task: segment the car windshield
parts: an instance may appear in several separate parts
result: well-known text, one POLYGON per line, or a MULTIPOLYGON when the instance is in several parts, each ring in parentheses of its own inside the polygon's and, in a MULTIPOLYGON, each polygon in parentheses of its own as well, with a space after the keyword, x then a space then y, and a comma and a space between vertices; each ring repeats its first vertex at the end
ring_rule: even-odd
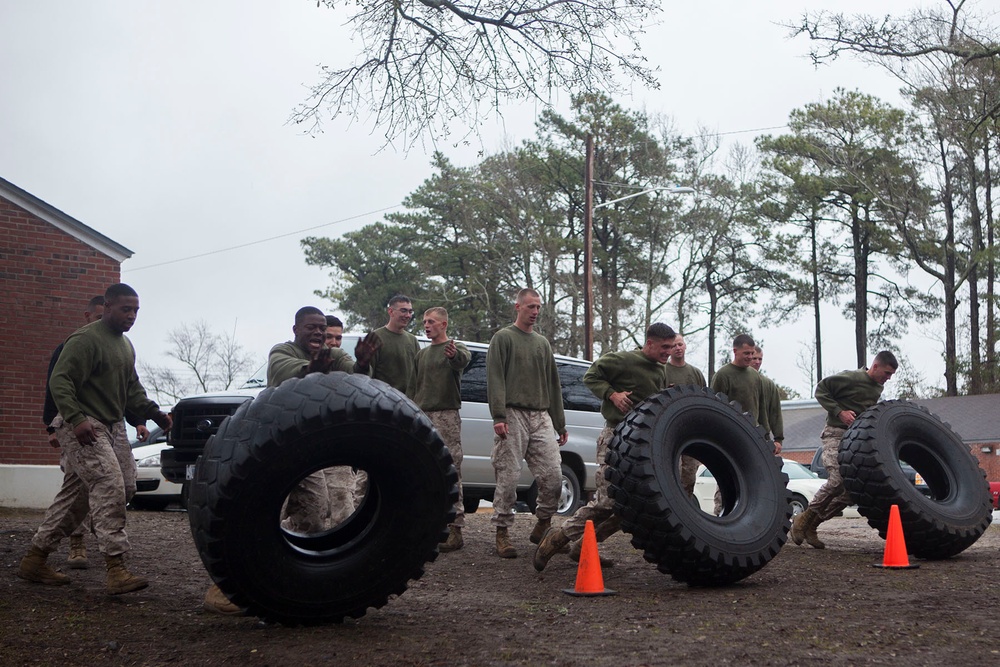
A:
POLYGON ((130 430, 130 447, 133 449, 153 444, 162 443, 166 442, 167 436, 159 426, 150 429, 150 437, 144 442, 139 441, 135 436, 134 429, 130 430))
POLYGON ((782 470, 790 479, 813 479, 818 478, 818 475, 799 463, 788 460, 783 460, 782 470))
POLYGON ((238 388, 242 389, 252 389, 266 387, 266 377, 267 365, 266 363, 258 369, 245 383, 238 388))

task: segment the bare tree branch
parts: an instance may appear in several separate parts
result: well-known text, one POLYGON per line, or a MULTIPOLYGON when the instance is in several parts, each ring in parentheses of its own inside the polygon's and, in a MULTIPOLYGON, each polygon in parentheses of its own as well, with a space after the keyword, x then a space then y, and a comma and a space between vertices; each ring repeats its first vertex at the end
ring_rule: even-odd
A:
POLYGON ((311 87, 309 98, 294 111, 289 122, 306 125, 309 133, 321 131, 322 121, 343 115, 369 121, 383 131, 387 144, 401 142, 407 148, 428 134, 447 136, 454 120, 473 128, 504 102, 531 99, 547 104, 551 92, 572 93, 600 90, 617 91, 622 87, 617 80, 620 74, 656 88, 655 72, 646 66, 638 41, 645 22, 660 6, 652 0, 519 0, 513 3, 508 0, 362 0, 350 5, 333 0, 320 0, 316 5, 352 12, 347 20, 362 45, 354 64, 338 68, 320 67, 320 81, 311 87))

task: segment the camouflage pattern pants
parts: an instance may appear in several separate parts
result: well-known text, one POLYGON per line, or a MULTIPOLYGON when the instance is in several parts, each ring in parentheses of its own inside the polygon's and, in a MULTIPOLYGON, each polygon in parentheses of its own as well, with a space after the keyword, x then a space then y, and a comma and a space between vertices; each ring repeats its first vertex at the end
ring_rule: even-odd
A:
POLYGON ((465 516, 463 500, 461 477, 461 467, 463 459, 463 452, 461 440, 461 420, 460 413, 458 409, 452 410, 431 411, 426 413, 451 453, 458 476, 458 499, 455 506, 456 514, 454 522, 450 526, 463 528, 465 516))
POLYGON ((356 484, 356 474, 351 466, 338 466, 329 468, 323 470, 327 489, 328 505, 327 525, 331 528, 341 523, 351 515, 356 507, 354 495, 356 484))
POLYGON ((844 486, 837 459, 841 440, 847 429, 826 426, 821 435, 821 440, 823 448, 822 457, 823 464, 828 472, 827 480, 808 505, 808 509, 814 511, 822 522, 841 514, 842 510, 851 504, 851 499, 844 486))
POLYGON ((561 490, 561 460, 556 432, 547 411, 535 411, 508 407, 506 420, 508 431, 507 438, 495 437, 491 458, 495 473, 496 485, 493 504, 494 512, 491 523, 497 527, 513 527, 517 484, 520 474, 522 459, 526 462, 535 479, 538 491, 535 516, 539 520, 549 519, 556 511, 561 490))
POLYGON ((330 515, 330 506, 325 470, 319 470, 305 477, 288 495, 281 512, 281 526, 287 530, 298 533, 307 534, 319 533, 327 529, 330 515))
POLYGON ((55 431, 63 452, 61 459, 64 470, 64 479, 61 487, 32 540, 32 545, 47 553, 53 551, 61 539, 79 527, 90 512, 92 525, 101 552, 108 556, 116 556, 128 552, 130 547, 125 529, 127 501, 135 494, 137 469, 127 438, 123 422, 110 427, 88 416, 88 421, 93 425, 97 438, 95 444, 84 446, 79 443, 71 426, 64 423, 55 431))
POLYGON ((598 469, 595 475, 596 492, 594 498, 586 505, 580 507, 562 526, 563 533, 572 541, 582 538, 587 520, 592 520, 595 528, 607 519, 612 516, 613 503, 608 494, 608 488, 609 484, 605 477, 606 465, 605 461, 609 444, 615 427, 606 424, 598 436, 596 443, 596 449, 598 469))

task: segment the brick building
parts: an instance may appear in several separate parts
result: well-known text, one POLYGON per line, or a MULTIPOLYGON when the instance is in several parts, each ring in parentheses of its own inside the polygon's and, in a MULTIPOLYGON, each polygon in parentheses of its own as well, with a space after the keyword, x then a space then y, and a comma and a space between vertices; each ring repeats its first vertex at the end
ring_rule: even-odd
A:
POLYGON ((3 360, 3 380, 0 384, 0 504, 16 504, 17 488, 35 483, 39 469, 58 465, 58 450, 49 447, 41 417, 47 368, 53 349, 83 323, 83 312, 91 297, 103 294, 108 285, 120 282, 120 263, 132 255, 131 251, 70 216, 0 177, 0 343, 0 356, 3 360))

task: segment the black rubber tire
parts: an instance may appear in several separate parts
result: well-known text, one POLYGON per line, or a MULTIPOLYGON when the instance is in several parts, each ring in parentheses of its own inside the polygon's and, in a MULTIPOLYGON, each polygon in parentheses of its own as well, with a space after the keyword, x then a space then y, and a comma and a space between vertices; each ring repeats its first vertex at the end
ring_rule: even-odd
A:
POLYGON ((879 403, 860 415, 846 432, 841 442, 838 461, 847 491, 858 506, 858 511, 882 537, 886 536, 891 506, 898 505, 907 551, 918 558, 943 559, 956 555, 974 543, 989 527, 991 520, 991 500, 986 476, 969 449, 947 424, 924 408, 912 402, 894 400, 879 403), (930 491, 930 498, 918 491, 901 467, 900 460, 905 461, 923 477, 930 491))
POLYGON ((792 507, 792 518, 806 509, 808 505, 808 501, 805 497, 798 493, 793 492, 789 501, 792 507))
MULTIPOLYGON (((584 504, 582 484, 573 469, 565 463, 561 463, 561 490, 556 512, 556 516, 572 516, 578 508, 584 504)), ((524 496, 524 501, 527 505, 531 513, 535 513, 537 506, 537 483, 533 483, 524 496)))
POLYGON ((714 586, 732 584, 763 568, 780 550, 786 540, 791 518, 790 493, 786 488, 787 478, 762 429, 731 405, 726 396, 701 387, 684 386, 667 389, 637 406, 616 429, 609 448, 607 474, 615 511, 622 519, 622 529, 631 535, 632 545, 644 551, 644 558, 675 579, 696 586, 714 586), (692 455, 710 469, 723 492, 723 516, 716 517, 704 512, 685 494, 680 481, 679 461, 682 454, 692 455))
POLYGON ((384 383, 361 375, 315 374, 268 389, 240 407, 207 443, 191 484, 189 518, 197 549, 211 576, 232 601, 257 616, 290 625, 340 622, 346 617, 357 618, 405 591, 408 581, 424 574, 424 563, 435 559, 449 523, 454 520, 457 497, 457 475, 450 454, 427 417, 404 395, 384 383), (332 466, 351 466, 368 472, 368 491, 354 514, 333 529, 317 535, 300 535, 284 531, 279 524, 281 506, 288 493, 309 473, 332 466))
POLYGON ((472 514, 477 512, 481 501, 479 497, 468 497, 463 495, 463 508, 466 514, 472 514))

